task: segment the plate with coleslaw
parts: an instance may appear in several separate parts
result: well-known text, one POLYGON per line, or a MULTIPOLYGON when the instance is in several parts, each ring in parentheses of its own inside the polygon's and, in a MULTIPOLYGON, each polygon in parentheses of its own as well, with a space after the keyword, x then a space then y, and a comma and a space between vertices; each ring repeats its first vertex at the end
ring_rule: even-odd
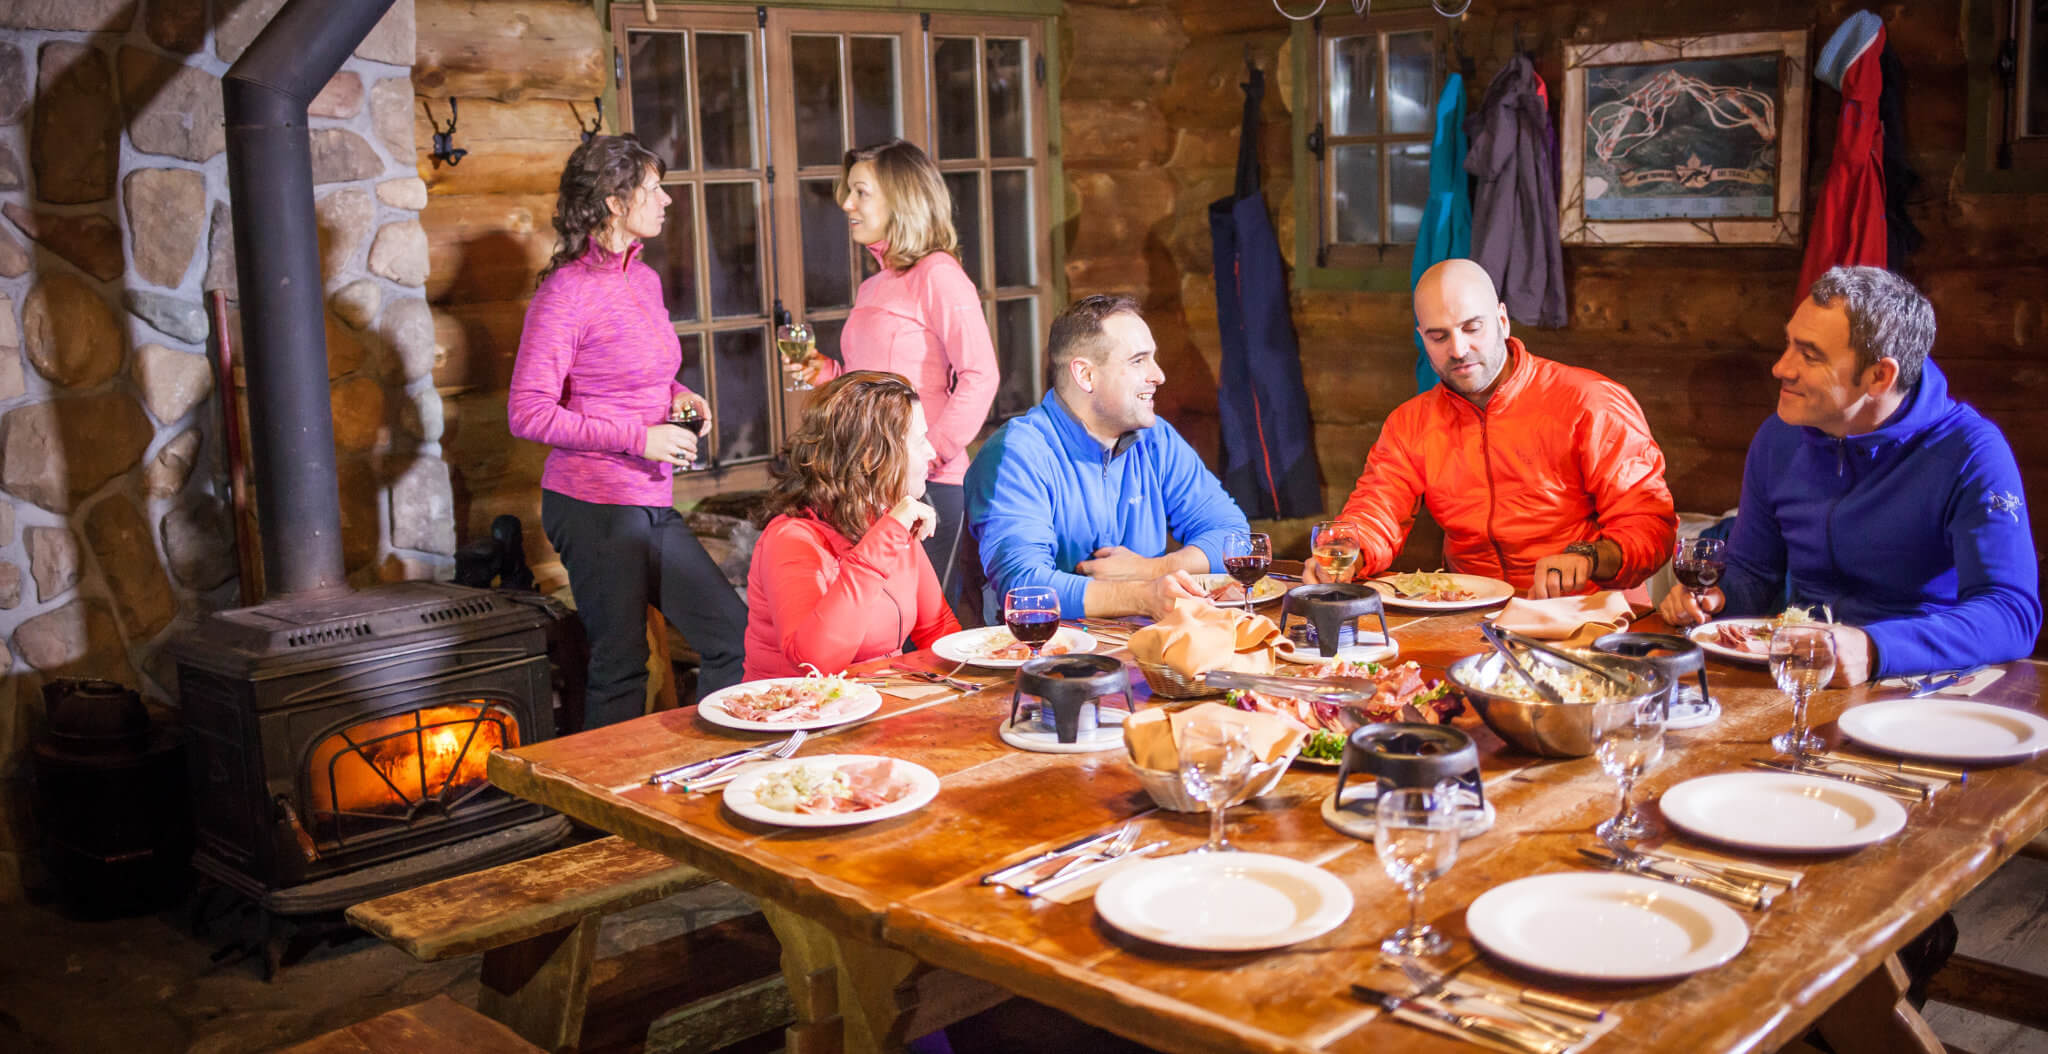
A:
POLYGON ((1506 581, 1480 576, 1440 571, 1390 572, 1364 581, 1384 595, 1387 607, 1398 610, 1429 612, 1453 612, 1487 607, 1504 602, 1515 595, 1514 587, 1506 581))
POLYGON ((758 822, 791 827, 833 827, 868 823, 911 813, 934 799, 941 785, 936 774, 913 762, 875 755, 825 755, 807 758, 797 758, 754 766, 734 779, 723 791, 724 804, 738 815, 758 822))
POLYGON ((776 732, 833 727, 866 717, 879 709, 883 699, 875 688, 852 681, 840 675, 824 675, 814 670, 808 676, 764 679, 738 684, 711 693, 698 703, 698 714, 712 724, 743 730, 776 732))

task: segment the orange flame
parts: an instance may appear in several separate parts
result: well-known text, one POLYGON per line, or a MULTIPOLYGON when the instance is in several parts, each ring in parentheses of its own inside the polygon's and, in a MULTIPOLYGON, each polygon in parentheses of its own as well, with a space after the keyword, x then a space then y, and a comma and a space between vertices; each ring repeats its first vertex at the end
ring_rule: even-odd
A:
POLYGON ((431 799, 452 802, 486 783, 485 761, 491 749, 519 745, 516 721, 507 711, 488 700, 480 699, 434 707, 361 722, 327 738, 312 752, 308 777, 314 823, 324 833, 333 833, 344 814, 405 820, 421 802, 431 799))

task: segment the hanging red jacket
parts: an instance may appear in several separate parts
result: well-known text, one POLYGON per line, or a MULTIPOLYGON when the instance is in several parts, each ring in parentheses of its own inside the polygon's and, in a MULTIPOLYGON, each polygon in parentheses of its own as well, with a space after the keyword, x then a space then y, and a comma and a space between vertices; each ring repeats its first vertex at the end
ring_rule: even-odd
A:
MULTIPOLYGON (((1882 268, 1887 265, 1887 229, 1885 211, 1882 125, 1879 106, 1883 82, 1880 62, 1886 35, 1881 27, 1849 66, 1841 85, 1843 99, 1830 170, 1813 215, 1799 285, 1799 299, 1803 300, 1813 282, 1831 267, 1864 265, 1882 268)), ((1797 178, 1797 173, 1785 173, 1785 178, 1797 178)))

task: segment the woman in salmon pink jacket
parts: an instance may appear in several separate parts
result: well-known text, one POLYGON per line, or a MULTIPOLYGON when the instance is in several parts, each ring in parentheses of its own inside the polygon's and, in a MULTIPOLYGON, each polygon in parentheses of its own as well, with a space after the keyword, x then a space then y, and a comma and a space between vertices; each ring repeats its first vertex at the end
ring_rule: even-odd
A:
POLYGON ((695 457, 697 436, 668 421, 692 407, 708 422, 710 411, 702 398, 675 381, 682 356, 656 273, 638 258, 641 241, 661 234, 670 198, 661 185, 662 162, 630 136, 596 136, 572 153, 563 172, 553 221, 561 240, 528 308, 509 387, 508 420, 512 435, 550 446, 542 474, 542 525, 562 559, 591 647, 584 726, 593 728, 642 714, 647 674, 646 607, 657 606, 701 655, 700 692, 738 683, 746 608, 674 507, 672 472, 695 457))
POLYGON ((921 648, 961 627, 947 605, 922 540, 928 537, 937 516, 923 499, 933 452, 919 395, 904 378, 887 372, 857 371, 844 374, 815 391, 786 447, 783 469, 768 504, 770 518, 754 550, 748 581, 749 617, 746 634, 746 678, 800 676, 808 665, 830 675, 864 660, 899 654, 906 638, 921 648))
POLYGON ((962 481, 969 461, 967 448, 979 434, 999 387, 998 369, 983 302, 957 258, 959 247, 951 199, 940 171, 920 148, 898 138, 846 153, 838 193, 854 241, 867 249, 882 269, 861 284, 839 341, 844 366, 818 354, 793 369, 810 380, 826 379, 851 370, 881 370, 905 376, 916 389, 928 419, 932 456, 926 501, 937 511, 937 526, 923 545, 950 597, 955 590, 954 566, 964 508, 962 481))

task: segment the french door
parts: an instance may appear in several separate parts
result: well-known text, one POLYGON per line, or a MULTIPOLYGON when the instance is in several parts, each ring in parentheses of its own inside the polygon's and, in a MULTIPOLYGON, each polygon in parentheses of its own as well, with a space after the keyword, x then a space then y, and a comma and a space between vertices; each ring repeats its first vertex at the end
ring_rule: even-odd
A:
POLYGON ((716 425, 699 471, 678 476, 678 500, 769 483, 768 466, 807 395, 783 392, 771 337, 780 310, 813 324, 822 353, 838 357, 840 335, 860 283, 876 266, 851 239, 833 191, 844 151, 896 135, 920 145, 939 163, 953 196, 963 266, 981 290, 1003 376, 991 421, 1027 410, 1042 392, 1040 353, 1052 292, 1041 20, 804 9, 690 7, 661 7, 659 21, 649 23, 636 7, 612 10, 622 125, 668 161, 666 184, 674 200, 664 235, 646 245, 645 260, 658 271, 685 356, 680 379, 712 400, 716 425))

